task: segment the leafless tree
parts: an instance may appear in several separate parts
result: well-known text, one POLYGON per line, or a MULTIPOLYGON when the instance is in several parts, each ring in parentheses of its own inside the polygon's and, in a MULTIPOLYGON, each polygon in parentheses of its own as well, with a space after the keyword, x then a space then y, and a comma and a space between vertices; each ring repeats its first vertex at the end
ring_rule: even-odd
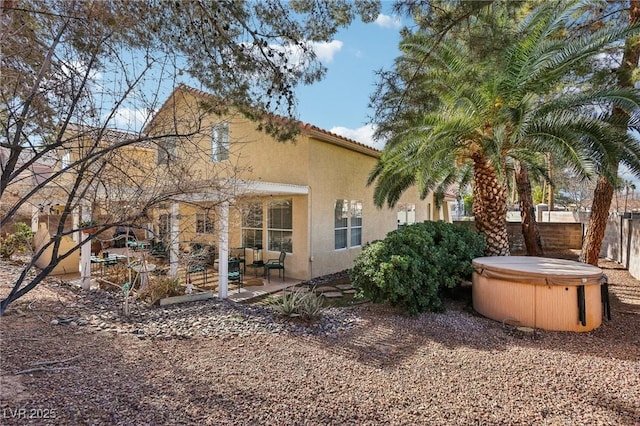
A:
POLYGON ((202 130, 196 117, 187 131, 178 132, 177 116, 161 134, 148 135, 144 129, 175 86, 181 82, 196 83, 218 100, 214 105, 203 105, 203 111, 227 112, 232 107, 257 122, 259 127, 283 141, 294 135, 286 120, 272 120, 279 115, 296 117, 295 89, 298 84, 309 84, 322 78, 325 70, 313 52, 314 43, 329 40, 339 27, 349 24, 358 13, 364 21, 376 19, 380 2, 370 0, 325 2, 321 0, 299 1, 286 6, 279 2, 221 2, 213 0, 182 2, 156 0, 66 1, 28 0, 3 0, 0 15, 0 98, 0 118, 2 133, 0 140, 0 225, 4 230, 23 210, 55 201, 62 207, 49 243, 38 251, 0 303, 0 316, 11 303, 35 287, 68 253, 59 253, 62 237, 78 232, 78 226, 70 226, 70 217, 79 207, 104 213, 97 231, 144 218, 153 207, 184 193, 221 190, 214 185, 216 170, 209 176, 194 176, 190 168, 179 162, 151 173, 126 150, 146 147, 162 153, 169 139, 183 147, 195 147, 193 140, 202 130), (33 273, 35 261, 48 246, 53 248, 52 262, 33 273))

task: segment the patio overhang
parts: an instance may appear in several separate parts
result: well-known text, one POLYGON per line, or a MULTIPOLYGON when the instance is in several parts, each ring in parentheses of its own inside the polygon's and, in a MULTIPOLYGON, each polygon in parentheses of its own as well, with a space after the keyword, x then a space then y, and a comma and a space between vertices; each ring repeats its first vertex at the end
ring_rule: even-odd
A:
MULTIPOLYGON (((191 203, 214 202, 219 203, 219 213, 220 219, 218 249, 219 247, 219 278, 218 297, 223 298, 228 298, 228 270, 229 248, 228 242, 229 226, 229 205, 240 197, 263 196, 310 195, 310 186, 259 181, 237 180, 231 180, 217 186, 210 192, 196 192, 173 197, 172 216, 172 236, 171 265, 177 265, 178 238, 179 229, 178 222, 178 202, 185 202, 191 203)), ((170 271, 173 276, 177 271, 177 266, 170 271)))
POLYGON ((203 202, 211 202, 230 201, 245 196, 251 196, 270 195, 274 196, 293 195, 308 195, 310 192, 310 187, 305 185, 297 185, 273 182, 242 180, 231 182, 225 182, 225 184, 217 186, 217 190, 210 192, 195 192, 172 197, 174 201, 194 203, 203 202))
POLYGON ((242 181, 239 185, 239 190, 242 195, 309 195, 309 186, 270 182, 258 181, 242 181))

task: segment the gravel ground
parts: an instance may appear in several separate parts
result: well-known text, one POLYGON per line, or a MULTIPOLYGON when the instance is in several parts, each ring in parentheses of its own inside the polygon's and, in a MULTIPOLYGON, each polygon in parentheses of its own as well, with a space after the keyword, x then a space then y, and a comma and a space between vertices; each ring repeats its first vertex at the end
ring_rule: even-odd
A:
MULTIPOLYGON (((217 300, 153 309, 135 305, 131 320, 120 317, 116 295, 102 291, 82 292, 53 278, 11 306, 0 322, 1 351, 0 364, 0 424, 113 425, 209 424, 340 425, 416 424, 557 425, 640 425, 640 283, 611 262, 601 261, 611 285, 613 318, 589 333, 538 332, 534 335, 524 334, 473 313, 465 299, 447 302, 447 312, 406 318, 388 307, 368 304, 329 310, 321 322, 311 326, 279 320, 268 307, 238 304, 217 300)), ((0 266, 0 294, 5 294, 20 265, 5 261, 0 266)))

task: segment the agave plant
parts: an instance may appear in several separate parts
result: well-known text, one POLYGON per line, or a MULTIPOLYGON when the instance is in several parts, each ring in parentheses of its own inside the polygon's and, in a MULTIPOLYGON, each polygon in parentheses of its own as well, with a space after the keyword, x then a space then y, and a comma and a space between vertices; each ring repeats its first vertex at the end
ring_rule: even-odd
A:
POLYGON ((288 291, 279 298, 275 300, 273 305, 280 316, 291 318, 300 318, 306 321, 314 321, 320 318, 324 309, 323 300, 323 296, 319 295, 312 291, 307 292, 297 291, 288 291))

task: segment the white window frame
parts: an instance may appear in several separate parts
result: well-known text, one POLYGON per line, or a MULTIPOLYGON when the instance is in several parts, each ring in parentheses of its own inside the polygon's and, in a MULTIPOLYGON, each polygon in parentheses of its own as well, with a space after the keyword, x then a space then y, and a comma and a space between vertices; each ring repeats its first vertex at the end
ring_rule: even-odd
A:
POLYGON ((261 246, 263 245, 264 227, 264 210, 262 200, 248 203, 247 207, 243 210, 242 219, 242 243, 243 247, 254 247, 259 244, 261 246), (249 233, 253 234, 252 240, 253 244, 248 244, 247 242, 249 233), (257 221, 248 221, 248 219, 259 219, 259 223, 257 221), (256 211, 256 215, 252 215, 252 211, 256 211), (256 238, 257 233, 261 237, 256 238))
POLYGON ((406 225, 411 225, 416 223, 416 205, 411 203, 398 203, 396 211, 398 224, 398 227, 406 225))
POLYGON ((334 205, 334 250, 345 250, 349 245, 349 200, 343 199, 336 199, 334 205), (338 239, 338 235, 340 235, 340 240, 338 239))
POLYGON ((171 214, 167 213, 161 213, 158 218, 158 232, 160 239, 167 240, 171 233, 171 214))
POLYGON ((363 211, 363 205, 362 200, 351 200, 350 207, 350 213, 349 224, 350 228, 349 233, 349 247, 362 247, 363 211), (359 241, 355 242, 354 233, 354 231, 359 230, 359 241))
POLYGON ((363 204, 362 200, 358 200, 336 199, 334 205, 334 250, 338 251, 350 248, 362 247, 363 213, 363 204), (359 238, 356 237, 359 231, 359 238), (340 234, 340 240, 338 237, 340 234))
POLYGON ((211 158, 213 162, 218 162, 228 160, 230 155, 230 138, 229 123, 225 121, 220 123, 213 125, 211 131, 211 158))
POLYGON ((204 234, 211 235, 215 233, 215 220, 212 215, 206 212, 197 212, 195 215, 195 230, 196 234, 204 234))
MULTIPOLYGON (((288 253, 293 253, 293 201, 290 197, 286 199, 276 199, 268 201, 267 212, 267 247, 269 251, 284 251, 288 253), (274 225, 274 206, 275 206, 281 203, 289 203, 290 209, 290 216, 289 220, 290 224, 290 228, 272 226, 274 225), (286 247, 282 242, 282 235, 288 234, 290 243, 286 247), (280 244, 276 247, 275 234, 281 234, 280 240, 280 244)), ((280 220, 280 225, 283 225, 284 220, 280 220)), ((282 208, 277 210, 282 211, 282 208)))
POLYGON ((62 156, 61 159, 61 169, 64 170, 70 166, 71 162, 71 152, 69 151, 65 151, 62 156))
POLYGON ((175 160, 177 155, 176 154, 177 149, 176 144, 176 137, 168 137, 163 139, 158 142, 158 146, 157 150, 158 154, 157 159, 157 165, 166 165, 175 160))

